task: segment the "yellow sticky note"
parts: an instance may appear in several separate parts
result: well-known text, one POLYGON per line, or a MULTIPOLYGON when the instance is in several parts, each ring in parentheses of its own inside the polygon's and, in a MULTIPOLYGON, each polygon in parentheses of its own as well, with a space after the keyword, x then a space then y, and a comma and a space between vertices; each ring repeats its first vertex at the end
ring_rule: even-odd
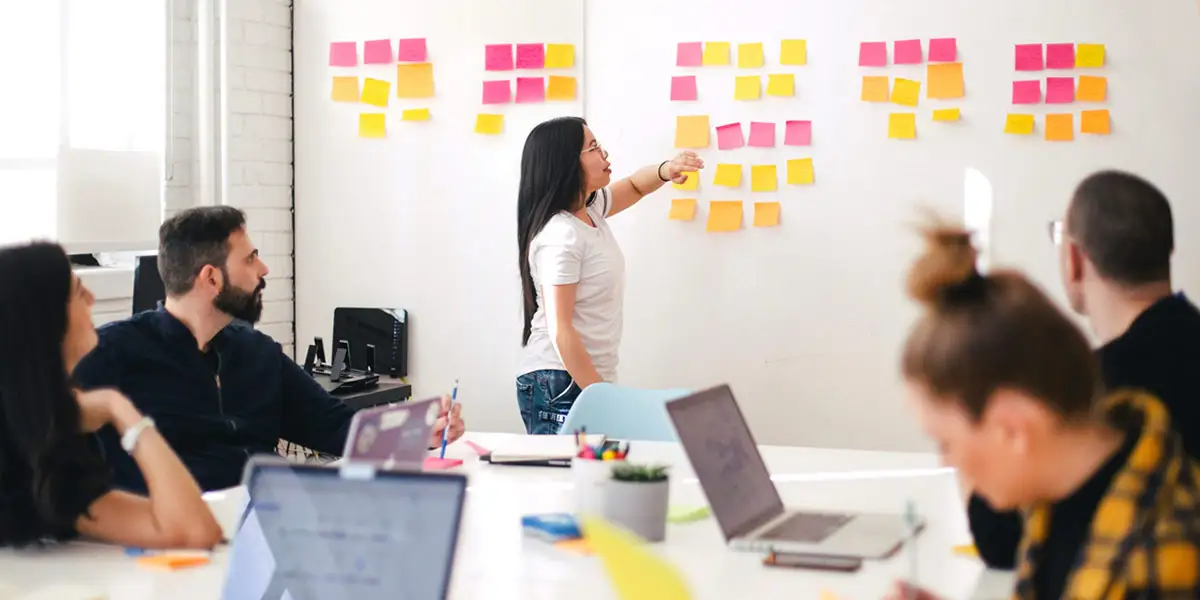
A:
POLYGON ((974 544, 966 544, 954 546, 952 550, 954 554, 962 556, 977 557, 979 556, 978 551, 974 544))
POLYGON ((886 102, 889 100, 888 77, 884 76, 863 76, 862 81, 861 100, 868 102, 886 102))
POLYGON ((776 165, 755 165, 751 167, 751 187, 753 192, 769 192, 777 190, 777 174, 776 165))
POLYGON ((544 67, 548 69, 555 68, 572 68, 574 65, 574 45, 570 44, 547 44, 544 57, 544 67))
POLYGON ((683 174, 686 178, 683 184, 672 182, 672 186, 676 189, 680 190, 693 191, 698 189, 699 176, 698 172, 684 172, 683 174))
POLYGON ((763 66, 764 58, 763 46, 762 43, 744 43, 738 45, 738 68, 759 68, 763 66))
POLYGON ((735 100, 752 100, 759 99, 761 94, 761 84, 759 75, 753 75, 751 76, 737 76, 735 86, 735 100))
POLYGON ((548 78, 548 85, 546 95, 547 99, 552 100, 559 100, 570 101, 575 99, 576 95, 576 81, 575 77, 550 75, 548 78))
POLYGON ((612 525, 601 519, 585 515, 581 520, 584 536, 593 552, 599 557, 619 599, 624 600, 691 600, 692 595, 686 582, 677 568, 648 549, 642 540, 630 532, 612 525))
POLYGON ((722 66, 729 65, 730 61, 730 42, 705 42, 702 58, 702 66, 722 66))
POLYGON ((1079 43, 1076 48, 1076 59, 1075 64, 1076 68, 1100 68, 1104 66, 1105 60, 1105 45, 1101 44, 1089 44, 1079 43))
POLYGON ((697 205, 696 199, 673 199, 668 217, 669 220, 691 221, 694 219, 697 205))
POLYGON ((375 106, 382 107, 387 107, 390 88, 390 82, 371 78, 365 78, 361 95, 361 102, 375 106))
POLYGON ((951 109, 935 109, 933 112, 933 121, 958 121, 960 118, 960 108, 953 108, 951 109))
POLYGON ((359 119, 359 136, 365 138, 382 138, 386 137, 385 113, 362 113, 359 119))
POLYGON ((795 90, 795 83, 794 74, 772 74, 768 75, 768 82, 766 91, 766 95, 786 97, 794 96, 795 90))
POLYGON ((767 227, 778 226, 780 219, 780 202, 755 202, 754 209, 753 227, 767 227))
POLYGON ((503 132, 504 116, 501 114, 488 114, 482 113, 477 115, 475 129, 475 133, 491 135, 497 135, 503 132))
POLYGON ((434 96, 434 86, 433 69, 431 63, 415 63, 411 64, 398 64, 397 69, 397 92, 399 98, 425 98, 434 96))
POLYGON ((814 170, 812 158, 804 158, 802 159, 789 159, 787 162, 787 183, 790 185, 805 185, 814 183, 814 170))
POLYGON ((1009 134, 1028 135, 1033 133, 1035 121, 1033 114, 1008 114, 1006 120, 1004 133, 1009 134))
POLYGON ((920 82, 901 78, 896 78, 894 82, 891 97, 891 102, 904 106, 913 107, 917 107, 920 91, 920 82))
POLYGON ((915 113, 890 113, 889 119, 888 137, 894 139, 916 139, 915 113))
POLYGON ((430 109, 426 108, 422 108, 420 109, 407 109, 402 112, 402 121, 427 121, 431 119, 430 109))
POLYGON ((1107 79, 1104 77, 1081 75, 1078 79, 1078 86, 1076 94, 1076 100, 1080 101, 1097 102, 1104 102, 1106 99, 1107 79))
POLYGON ((714 184, 729 187, 740 187, 742 167, 740 164, 718 164, 714 177, 714 184))
POLYGON ((698 116, 677 116, 675 148, 708 148, 710 132, 709 118, 706 114, 698 116))
POLYGON ((964 84, 962 63, 929 63, 927 67, 927 97, 933 99, 949 99, 960 98, 964 96, 964 84))
MULTIPOLYGON (((346 102, 358 102, 360 97, 359 95, 358 80, 357 76, 334 76, 333 81, 331 97, 333 101, 346 102)), ((384 102, 386 103, 387 93, 385 89, 384 96, 384 102)))
POLYGON ((1064 113, 1060 114, 1047 114, 1045 126, 1045 140, 1050 141, 1073 141, 1074 137, 1073 118, 1074 115, 1070 113, 1064 113))
POLYGON ((706 232, 727 232, 736 231, 741 228, 743 210, 741 201, 710 201, 706 232))
POLYGON ((781 44, 780 61, 780 65, 805 65, 807 61, 806 40, 798 39, 791 39, 789 40, 782 40, 781 44))
POLYGON ((1086 110, 1081 112, 1081 133, 1106 135, 1110 134, 1110 113, 1106 108, 1101 110, 1086 110))

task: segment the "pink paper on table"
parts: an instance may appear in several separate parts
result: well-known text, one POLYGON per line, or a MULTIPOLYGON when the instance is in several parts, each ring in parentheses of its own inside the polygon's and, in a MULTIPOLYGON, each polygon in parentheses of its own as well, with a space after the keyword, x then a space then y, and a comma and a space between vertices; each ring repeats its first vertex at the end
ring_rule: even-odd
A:
POLYGON ((329 66, 357 66, 357 51, 355 42, 334 42, 330 44, 329 61, 329 66))
POLYGON ((859 66, 881 67, 887 65, 887 46, 886 42, 861 42, 860 47, 859 66))
POLYGON ((771 122, 752 122, 750 128, 750 133, 748 145, 752 147, 775 147, 775 123, 771 122))
POLYGON ((1074 77, 1047 77, 1046 103, 1069 103, 1074 102, 1075 92, 1075 81, 1074 77))
POLYGON ((695 76, 673 76, 671 86, 671 95, 670 99, 673 101, 692 101, 697 100, 697 85, 695 76))
POLYGON ((544 68, 545 58, 545 49, 544 44, 517 44, 516 51, 516 68, 521 69, 540 69, 544 68))
POLYGON ((1046 68, 1053 69, 1071 69, 1075 68, 1075 45, 1072 43, 1053 43, 1046 45, 1046 68))
POLYGON ((513 70, 514 66, 513 57, 513 50, 511 44, 492 44, 485 47, 485 69, 489 71, 500 71, 513 70))
POLYGON ((894 42, 894 64, 920 64, 923 60, 921 41, 918 39, 900 40, 894 42))
POLYGON ((716 127, 718 143, 718 149, 723 150, 727 150, 739 148, 745 146, 745 141, 740 123, 732 123, 716 127))
POLYGON ((459 459, 441 458, 429 456, 424 459, 423 464, 423 470, 444 470, 456 467, 462 465, 463 461, 459 459))
POLYGON ((955 62, 957 58, 957 51, 956 38, 932 38, 929 44, 929 62, 955 62))
POLYGON ((1043 70, 1043 59, 1042 44, 1021 44, 1015 46, 1015 69, 1019 71, 1034 71, 1043 70))
POLYGON ((483 104, 499 104, 508 103, 512 100, 510 80, 491 80, 483 82, 483 87, 482 100, 483 104))
POLYGON ((402 62, 427 62, 427 47, 425 38, 398 39, 397 61, 402 62))
POLYGON ((1035 104, 1041 102, 1041 89, 1040 80, 1026 80, 1024 81, 1014 81, 1012 88, 1012 104, 1035 104))
POLYGON ((805 120, 791 120, 786 122, 784 146, 807 146, 811 144, 811 129, 812 125, 811 121, 805 120))
POLYGON ((480 456, 484 456, 490 453, 491 451, 476 443, 472 441, 468 440, 464 440, 463 443, 472 449, 476 454, 480 456))
POLYGON ((364 64, 388 64, 392 62, 392 48, 390 40, 385 39, 383 40, 372 40, 364 42, 364 64))
POLYGON ((545 101, 545 81, 543 77, 519 77, 517 80, 515 101, 518 103, 532 103, 545 101))
POLYGON ((677 48, 677 66, 682 67, 697 67, 702 65, 703 47, 702 42, 680 42, 677 48))

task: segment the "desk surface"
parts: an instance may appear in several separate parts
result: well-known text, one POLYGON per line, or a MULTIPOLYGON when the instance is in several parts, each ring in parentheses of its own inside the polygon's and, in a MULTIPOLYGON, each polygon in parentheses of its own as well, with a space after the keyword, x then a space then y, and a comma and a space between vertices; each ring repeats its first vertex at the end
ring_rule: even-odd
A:
MULTIPOLYGON (((917 539, 919 582, 946 598, 1003 598, 1011 587, 1010 575, 986 571, 978 560, 954 555, 951 548, 970 539, 953 472, 939 468, 934 455, 763 446, 762 451, 785 503, 797 507, 869 511, 900 512, 906 499, 912 498, 931 524, 917 539)), ((452 589, 452 598, 533 598, 614 599, 598 559, 567 554, 521 534, 520 517, 525 514, 570 510, 572 486, 569 468, 501 467, 476 461, 470 448, 460 442, 452 445, 447 454, 464 459, 470 483, 452 589)), ((814 598, 826 590, 844 599, 880 599, 896 577, 907 577, 911 566, 905 553, 886 561, 870 561, 856 575, 761 567, 761 555, 727 550, 713 518, 695 523, 669 526, 666 541, 651 547, 678 566, 687 577, 695 598, 779 597, 814 598)), ((110 600, 219 599, 227 564, 228 550, 219 548, 208 566, 174 572, 158 572, 141 568, 119 548, 79 543, 38 551, 0 551, 0 581, 31 591, 65 579, 107 592, 110 600)), ((647 461, 665 461, 673 464, 671 505, 703 505, 704 495, 676 444, 638 443, 631 455, 647 461)), ((467 437, 489 448, 505 439, 506 434, 471 434, 467 437)))

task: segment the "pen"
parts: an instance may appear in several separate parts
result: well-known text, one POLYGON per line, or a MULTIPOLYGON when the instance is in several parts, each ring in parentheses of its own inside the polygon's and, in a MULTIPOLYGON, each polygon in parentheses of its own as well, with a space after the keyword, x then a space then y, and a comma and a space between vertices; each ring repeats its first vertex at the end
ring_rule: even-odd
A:
POLYGON ((918 567, 917 563, 918 555, 916 548, 917 518, 915 504, 910 498, 906 504, 905 519, 909 529, 909 546, 908 550, 910 562, 910 585, 908 589, 908 600, 916 600, 918 587, 917 576, 918 567))
POLYGON ((451 424, 451 415, 457 396, 458 386, 459 384, 456 378, 452 393, 452 401, 451 406, 447 413, 447 422, 443 430, 441 445, 440 458, 445 459, 445 453, 448 442, 448 434, 451 424))

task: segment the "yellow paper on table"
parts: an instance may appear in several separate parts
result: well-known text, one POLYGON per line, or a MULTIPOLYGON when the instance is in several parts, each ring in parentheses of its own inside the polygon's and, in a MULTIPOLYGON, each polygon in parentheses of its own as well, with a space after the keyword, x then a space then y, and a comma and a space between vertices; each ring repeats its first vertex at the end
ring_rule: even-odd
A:
POLYGON ((889 119, 888 137, 892 139, 916 139, 915 113, 890 113, 889 119))
POLYGON ((791 39, 789 40, 782 40, 781 44, 780 61, 780 65, 805 65, 807 61, 806 40, 798 39, 791 39))
POLYGON ((927 67, 927 97, 933 99, 949 99, 960 98, 964 96, 964 87, 962 63, 929 63, 927 67))
POLYGON ((434 96, 434 83, 432 63, 415 63, 411 64, 397 64, 397 93, 399 98, 425 98, 434 96))
POLYGON ((685 181, 681 184, 672 182, 672 186, 676 189, 681 190, 693 191, 698 189, 699 176, 698 172, 685 172, 682 174, 686 176, 685 181))
POLYGON ((382 138, 386 137, 385 113, 362 113, 359 119, 359 136, 365 138, 382 138))
POLYGON ((706 114, 697 116, 677 116, 675 148, 708 148, 710 135, 709 118, 706 114))
POLYGON ((501 114, 488 114, 482 113, 477 115, 476 125, 474 129, 475 133, 491 135, 497 135, 503 132, 504 116, 501 114))
POLYGON ((407 109, 402 112, 402 121, 427 121, 431 119, 430 109, 426 108, 421 108, 419 109, 407 109))
POLYGON ((1103 77, 1081 75, 1078 79, 1078 86, 1075 98, 1077 101, 1098 102, 1104 102, 1106 99, 1107 79, 1103 77))
POLYGON ((544 67, 548 69, 553 68, 572 68, 574 65, 574 45, 570 44, 547 44, 544 57, 544 67))
POLYGON ((702 66, 722 66, 729 65, 730 61, 730 42, 705 42, 702 58, 702 66))
MULTIPOLYGON (((358 84, 358 80, 357 76, 334 76, 331 97, 332 101, 347 102, 358 102, 360 98, 358 84)), ((384 97, 386 102, 387 94, 385 90, 384 97)))
POLYGON ((175 570, 205 565, 209 564, 210 558, 204 553, 164 553, 139 557, 136 562, 139 566, 153 569, 166 570, 175 570))
POLYGON ((888 82, 888 77, 884 76, 863 76, 862 82, 861 100, 869 102, 887 102, 889 99, 888 82))
POLYGON ((706 228, 706 232, 725 232, 738 231, 741 227, 743 210, 741 201, 710 201, 709 214, 706 228))
POLYGON ((920 91, 920 82, 901 78, 896 78, 894 82, 891 97, 891 101, 896 104, 911 107, 916 107, 918 103, 920 91))
POLYGON ((977 557, 979 556, 977 548, 974 544, 965 544, 963 545, 958 545, 953 547, 953 553, 962 556, 977 557))
POLYGON ((552 100, 574 100, 576 96, 576 81, 575 77, 550 75, 548 78, 548 85, 546 95, 547 99, 552 100))
POLYGON ((690 600, 692 596, 687 584, 677 568, 648 549, 642 540, 635 535, 595 517, 586 516, 581 519, 582 530, 589 546, 600 559, 611 582, 619 600, 690 600))
POLYGON ((761 81, 758 75, 740 76, 736 77, 735 92, 735 100, 752 100, 759 99, 761 94, 761 81))
POLYGON ((1004 133, 1008 134, 1027 135, 1032 134, 1034 129, 1035 121, 1034 115, 1030 114, 1008 114, 1006 120, 1004 133))
POLYGON ((729 187, 740 187, 742 168, 741 164, 718 164, 714 177, 714 184, 729 187))
POLYGON ((1110 117, 1109 110, 1105 109, 1099 110, 1086 110, 1081 112, 1081 133, 1105 135, 1110 134, 1110 117))
POLYGON ((375 106, 382 107, 387 107, 390 88, 390 82, 371 78, 365 78, 361 95, 361 102, 375 106))
POLYGON ((814 170, 812 158, 804 158, 802 159, 791 159, 787 161, 787 183, 790 185, 805 185, 814 183, 814 170))
POLYGON ((754 209, 753 227, 771 227, 779 225, 780 219, 780 202, 755 202, 754 209))
POLYGON ((1044 136, 1046 141, 1073 141, 1074 137, 1073 118, 1073 113, 1065 113, 1061 114, 1050 114, 1046 115, 1045 133, 1044 136))
POLYGON ((950 109, 935 109, 933 112, 933 121, 958 121, 960 118, 960 108, 952 108, 950 109))
POLYGON ((1101 44, 1087 44, 1081 43, 1076 46, 1075 68, 1099 68, 1104 66, 1105 60, 1105 45, 1101 44))
POLYGON ((794 96, 795 90, 795 83, 794 74, 769 74, 766 95, 775 96, 787 97, 794 96))
POLYGON ((763 46, 762 43, 745 43, 739 44, 738 51, 738 68, 758 68, 763 66, 764 58, 763 46))
POLYGON ((768 192, 777 190, 777 172, 776 165, 755 165, 751 167, 751 186, 753 192, 768 192))
POLYGON ((692 221, 695 217, 697 202, 695 199, 673 199, 668 217, 669 220, 692 221))

